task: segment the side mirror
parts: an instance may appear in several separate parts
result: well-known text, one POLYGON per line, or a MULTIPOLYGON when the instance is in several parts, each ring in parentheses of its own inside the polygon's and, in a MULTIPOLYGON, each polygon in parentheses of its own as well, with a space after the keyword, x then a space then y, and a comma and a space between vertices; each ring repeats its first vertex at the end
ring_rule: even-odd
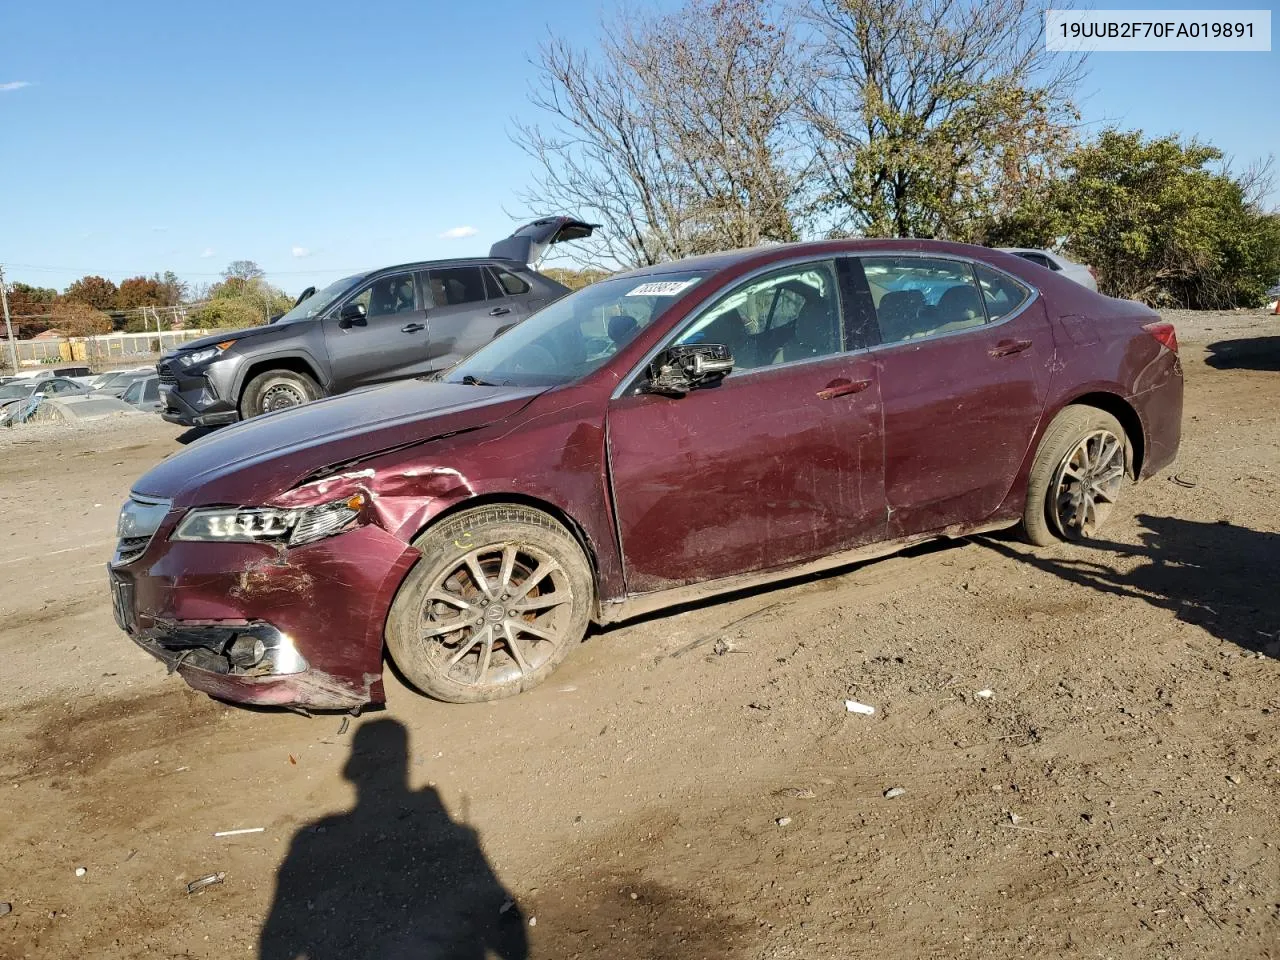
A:
POLYGON ((364 305, 358 302, 352 302, 344 305, 340 313, 339 326, 343 328, 349 328, 353 326, 366 326, 367 311, 364 305))
POLYGON ((734 361, 728 347, 722 344, 692 344, 670 347, 658 355, 650 366, 648 392, 680 398, 694 389, 718 383, 733 370, 734 361))

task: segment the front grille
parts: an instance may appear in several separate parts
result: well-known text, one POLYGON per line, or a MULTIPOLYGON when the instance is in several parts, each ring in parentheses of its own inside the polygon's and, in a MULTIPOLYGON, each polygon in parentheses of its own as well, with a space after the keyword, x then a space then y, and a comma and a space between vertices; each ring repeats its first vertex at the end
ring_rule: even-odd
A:
POLYGON ((177 383, 177 378, 169 364, 161 362, 157 364, 157 371, 160 384, 173 385, 177 383))
POLYGON ((135 560, 144 553, 152 537, 128 537, 118 539, 114 563, 119 564, 126 564, 135 560))

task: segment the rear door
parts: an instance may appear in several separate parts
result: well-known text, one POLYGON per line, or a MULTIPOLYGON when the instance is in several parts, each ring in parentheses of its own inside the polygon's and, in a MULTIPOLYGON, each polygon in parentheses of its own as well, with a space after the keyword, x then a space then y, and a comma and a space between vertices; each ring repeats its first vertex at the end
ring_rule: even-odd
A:
POLYGON ((503 292, 497 277, 486 264, 436 267, 422 273, 424 288, 429 298, 428 322, 429 328, 428 364, 431 370, 446 369, 491 341, 498 332, 523 319, 525 311, 521 303, 503 292))
POLYGON ((769 569, 815 558, 882 538, 885 522, 880 402, 874 361, 866 351, 850 352, 843 337, 835 263, 821 261, 791 265, 745 281, 698 314, 671 343, 725 343, 735 358, 735 370, 717 386, 695 390, 680 398, 658 396, 635 386, 610 402, 607 430, 610 468, 628 592, 639 593, 769 569))
POLYGON ((1004 500, 1023 461, 1044 408, 1055 347, 1042 300, 1026 285, 996 270, 961 259, 905 256, 866 257, 856 258, 864 271, 859 279, 875 305, 882 343, 874 349, 884 407, 885 494, 889 512, 888 535, 893 538, 938 530, 957 524, 976 524, 988 519, 1004 500))
POLYGON ((381 276, 367 283, 328 312, 324 320, 325 340, 331 364, 334 392, 340 392, 362 385, 423 374, 430 369, 426 313, 414 273, 406 271, 381 276), (342 320, 341 309, 352 302, 365 306, 366 314, 362 320, 342 320))

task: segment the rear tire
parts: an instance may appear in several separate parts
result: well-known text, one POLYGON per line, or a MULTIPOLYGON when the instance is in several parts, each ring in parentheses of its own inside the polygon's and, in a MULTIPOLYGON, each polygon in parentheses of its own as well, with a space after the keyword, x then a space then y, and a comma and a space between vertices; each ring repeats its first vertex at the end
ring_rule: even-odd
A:
POLYGON ((323 392, 317 382, 307 374, 285 369, 274 369, 258 374, 249 381, 242 394, 239 407, 241 419, 248 419, 263 414, 299 405, 320 398, 323 392))
POLYGON ((1085 405, 1072 405, 1063 409, 1053 420, 1043 435, 1030 471, 1022 528, 1025 538, 1033 544, 1044 547, 1062 540, 1084 540, 1093 538, 1109 517, 1125 482, 1131 458, 1127 435, 1117 419, 1105 411, 1085 405))
POLYGON ((420 691, 439 700, 455 703, 489 701, 512 696, 536 686, 548 677, 585 635, 595 600, 591 568, 580 544, 563 525, 541 511, 513 503, 467 509, 428 530, 413 543, 422 554, 400 587, 389 614, 385 634, 388 653, 405 678, 420 691))

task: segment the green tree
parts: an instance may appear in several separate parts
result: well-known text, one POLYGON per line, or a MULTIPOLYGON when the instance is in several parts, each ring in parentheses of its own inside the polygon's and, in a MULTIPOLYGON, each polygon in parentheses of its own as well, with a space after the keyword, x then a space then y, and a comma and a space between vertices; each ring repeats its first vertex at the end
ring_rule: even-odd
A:
POLYGON ((1250 202, 1248 185, 1221 169, 1222 152, 1211 145, 1170 136, 1146 140, 1140 131, 1109 130, 1071 153, 1065 163, 1066 176, 1023 206, 992 232, 994 238, 1010 243, 1043 246, 1055 238, 1063 238, 1067 255, 1095 266, 1101 289, 1111 295, 1160 305, 1207 309, 1259 305, 1265 291, 1280 275, 1280 220, 1250 202))
POLYGON ((224 297, 211 300, 191 313, 191 323, 198 328, 244 328, 258 326, 264 322, 263 315, 257 304, 243 298, 224 297))
POLYGON ((113 282, 98 276, 85 276, 74 282, 64 292, 63 297, 67 302, 83 304, 99 311, 113 310, 116 306, 118 290, 113 282))

